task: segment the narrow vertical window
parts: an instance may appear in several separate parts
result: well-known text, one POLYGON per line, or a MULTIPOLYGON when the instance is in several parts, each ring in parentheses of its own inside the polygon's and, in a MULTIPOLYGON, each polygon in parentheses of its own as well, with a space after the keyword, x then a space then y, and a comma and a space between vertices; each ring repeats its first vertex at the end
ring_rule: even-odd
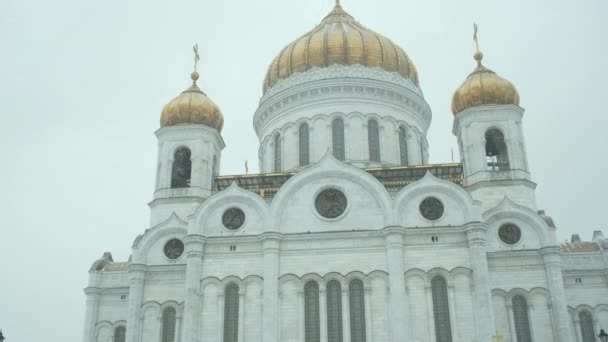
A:
POLYGON ((485 145, 487 165, 487 169, 491 171, 499 171, 506 170, 510 169, 508 154, 506 145, 503 133, 496 129, 492 129, 486 132, 485 137, 486 145, 485 145))
POLYGON ((435 324, 436 342, 450 342, 452 341, 450 316, 448 298, 447 287, 447 281, 441 276, 435 276, 431 281, 431 285, 433 304, 433 308, 435 324))
POLYGON ((281 138, 279 134, 278 133, 275 137, 274 142, 274 171, 276 172, 280 172, 281 170, 281 152, 282 154, 281 147, 281 138))
POLYGON ((174 158, 172 168, 171 184, 171 188, 184 188, 190 186, 191 178, 191 151, 185 147, 180 147, 174 154, 174 158))
POLYGON ((309 127, 307 123, 300 125, 299 132, 299 166, 305 166, 309 164, 309 127))
POLYGON ((121 327, 116 328, 114 334, 114 342, 125 342, 126 334, 126 328, 123 326, 119 326, 121 327))
POLYGON ((378 124, 376 120, 370 119, 368 122, 368 134, 369 156, 369 160, 375 162, 380 162, 380 152, 379 133, 378 124))
POLYGON ((351 332, 351 342, 365 342, 366 340, 365 312, 364 295, 364 286, 362 281, 358 279, 350 281, 349 288, 350 326, 351 332))
POLYGON ((420 143, 420 148, 421 164, 425 164, 425 160, 424 145, 424 141, 422 137, 421 136, 420 143))
POLYGON ((528 306, 525 298, 520 295, 516 295, 512 300, 513 313, 517 339, 517 342, 532 342, 531 332, 529 323, 528 310, 528 306))
POLYGON ((328 342, 343 342, 342 310, 342 305, 341 294, 342 290, 339 282, 335 280, 328 282, 327 289, 327 318, 328 342))
POLYGON ((408 165, 407 143, 406 139, 407 139, 406 131, 404 127, 400 127, 399 130, 399 139, 400 157, 401 165, 404 166, 408 165))
POLYGON ((335 158, 339 160, 345 160, 345 153, 344 130, 344 122, 341 118, 337 118, 332 121, 332 147, 333 153, 335 158))
POLYGON ((212 189, 216 190, 215 183, 215 179, 218 175, 219 174, 218 169, 219 169, 218 164, 217 156, 214 156, 213 159, 212 172, 211 181, 212 189))
POLYGON ((579 312, 580 328, 582 338, 582 342, 594 342, 596 341, 594 328, 593 323, 592 315, 587 311, 579 312))
POLYGON ((238 342, 238 327, 239 305, 239 287, 235 284, 231 284, 226 287, 225 291, 224 314, 224 342, 238 342))
POLYGON ((305 342, 320 342, 320 329, 319 306, 319 285, 314 281, 310 281, 305 284, 304 290, 305 318, 305 342))
POLYGON ((162 321, 162 342, 171 342, 175 341, 176 314, 175 308, 170 307, 163 310, 162 321))

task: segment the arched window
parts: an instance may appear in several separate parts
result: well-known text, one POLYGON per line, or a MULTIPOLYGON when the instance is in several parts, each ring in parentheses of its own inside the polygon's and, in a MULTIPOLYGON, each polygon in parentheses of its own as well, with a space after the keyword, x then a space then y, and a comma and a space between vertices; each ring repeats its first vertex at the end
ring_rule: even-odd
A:
POLYGON ((305 123, 300 126, 299 131, 299 165, 304 166, 308 165, 310 160, 309 155, 309 125, 305 123))
POLYGON ((215 178, 217 177, 219 173, 218 169, 219 169, 217 156, 214 156, 213 159, 212 172, 211 181, 212 189, 216 190, 215 182, 215 178))
POLYGON ((176 310, 172 307, 168 307, 163 311, 162 320, 162 342, 175 342, 176 318, 176 310))
POLYGON ((341 118, 337 118, 332 121, 332 147, 333 153, 335 158, 339 160, 345 160, 345 153, 344 130, 344 122, 341 118))
POLYGON ((522 295, 513 296, 512 303, 514 320, 517 338, 517 342, 532 342, 531 332, 530 327, 528 313, 528 307, 526 299, 522 295))
POLYGON ((120 326, 115 329, 114 336, 114 342, 125 342, 126 334, 126 329, 124 326, 120 326))
POLYGON ((328 342, 343 342, 343 337, 342 312, 341 287, 340 282, 333 280, 327 284, 327 318, 328 342))
POLYGON ((174 158, 172 167, 171 188, 184 188, 190 186, 191 176, 191 151, 186 147, 180 147, 174 154, 174 158))
POLYGON ((362 281, 358 279, 350 281, 349 288, 350 326, 351 334, 351 342, 366 342, 365 310, 364 297, 364 286, 362 281))
POLYGON ((371 119, 368 122, 368 134, 369 156, 369 160, 375 162, 380 162, 380 152, 379 133, 378 124, 375 120, 371 119))
POLYGON ((486 145, 485 145, 487 165, 487 169, 492 171, 507 170, 510 168, 507 149, 506 144, 504 140, 504 136, 502 132, 496 129, 491 129, 486 132, 485 137, 486 145))
POLYGON ((280 172, 281 170, 281 160, 282 162, 281 155, 281 139, 280 134, 275 135, 274 144, 274 171, 276 172, 280 172))
POLYGON ((238 342, 238 327, 239 305, 239 286, 233 283, 227 286, 225 290, 224 315, 224 342, 238 342))
POLYGON ((407 143, 407 136, 406 131, 404 127, 400 127, 399 130, 399 139, 400 157, 401 165, 405 166, 408 165, 407 143))
POLYGON ((320 329, 319 306, 319 285, 314 281, 310 281, 305 284, 304 291, 305 317, 305 342, 320 342, 320 329))
POLYGON ((425 160, 424 145, 424 141, 422 137, 420 140, 420 148, 421 164, 425 164, 425 160))
POLYGON ((446 280, 441 276, 435 276, 431 281, 431 285, 433 304, 434 319, 435 323, 436 341, 439 342, 450 342, 452 341, 450 317, 448 297, 447 286, 446 280))
POLYGON ((593 323, 592 315, 587 311, 583 311, 579 313, 580 329, 582 337, 582 342, 594 342, 596 341, 594 328, 593 323))

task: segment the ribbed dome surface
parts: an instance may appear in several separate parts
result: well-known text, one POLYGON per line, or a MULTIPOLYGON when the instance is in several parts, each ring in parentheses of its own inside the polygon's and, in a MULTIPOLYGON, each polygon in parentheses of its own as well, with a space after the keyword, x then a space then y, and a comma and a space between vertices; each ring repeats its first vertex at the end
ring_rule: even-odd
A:
POLYGON ((478 62, 478 66, 468 77, 464 82, 456 91, 453 96, 452 103, 452 112, 456 114, 472 107, 487 105, 509 105, 507 104, 519 105, 520 98, 515 86, 507 80, 499 76, 493 71, 483 66, 481 62, 484 56, 479 52, 475 54, 475 58, 478 62))
POLYGON ((191 124, 202 124, 215 129, 221 132, 224 121, 223 115, 218 106, 205 95, 199 88, 196 83, 198 79, 198 73, 194 72, 192 75, 193 84, 178 96, 172 100, 163 108, 160 121, 161 127, 191 124))
POLYGON ((305 71, 314 67, 326 67, 334 64, 349 65, 358 64, 369 67, 379 67, 391 72, 397 72, 405 78, 409 78, 418 86, 419 84, 417 70, 403 49, 387 38, 361 25, 341 7, 339 2, 319 25, 284 48, 281 52, 273 61, 268 69, 264 83, 264 92, 276 84, 279 80, 287 78, 295 73, 305 71))

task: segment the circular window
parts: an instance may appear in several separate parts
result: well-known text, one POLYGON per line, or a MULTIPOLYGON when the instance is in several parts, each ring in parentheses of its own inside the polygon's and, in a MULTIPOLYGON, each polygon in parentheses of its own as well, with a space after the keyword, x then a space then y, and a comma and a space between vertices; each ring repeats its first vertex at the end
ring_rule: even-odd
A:
POLYGON ((506 244, 513 245, 520 241, 521 237, 521 231, 519 227, 510 223, 502 225, 499 229, 498 234, 500 239, 506 244))
POLYGON ((317 196, 315 200, 315 207, 318 213, 322 216, 326 218, 333 219, 338 217, 342 215, 346 209, 347 205, 347 200, 344 194, 340 191, 336 189, 330 188, 332 189, 326 189, 320 192, 317 196))
POLYGON ((172 259, 176 259, 180 257, 183 253, 184 249, 184 245, 182 241, 178 239, 172 239, 167 242, 164 247, 164 252, 167 258, 172 259))
POLYGON ((222 218, 222 222, 224 226, 228 229, 232 230, 236 230, 242 227, 245 221, 245 214, 241 209, 237 208, 230 208, 224 212, 222 218))
POLYGON ((422 201, 419 208, 421 213, 423 217, 429 220, 433 221, 437 220, 443 216, 444 212, 444 207, 441 201, 434 197, 428 197, 422 201))

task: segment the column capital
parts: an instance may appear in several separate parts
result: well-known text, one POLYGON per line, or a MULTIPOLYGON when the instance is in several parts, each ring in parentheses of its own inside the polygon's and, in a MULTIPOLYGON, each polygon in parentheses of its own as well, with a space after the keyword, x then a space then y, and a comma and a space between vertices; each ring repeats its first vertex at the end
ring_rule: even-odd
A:
POLYGON ((469 246, 484 246, 486 245, 488 225, 483 222, 474 222, 467 224, 464 228, 464 232, 466 233, 467 239, 469 246))
POLYGON ((187 258, 199 258, 199 259, 203 257, 204 245, 207 240, 205 236, 198 234, 189 234, 184 237, 183 240, 185 247, 185 253, 187 258))
POLYGON ((85 294, 88 296, 99 296, 101 292, 101 289, 97 287, 88 287, 84 289, 85 294))
POLYGON ((263 246, 264 251, 273 251, 278 252, 280 248, 280 243, 283 238, 283 234, 282 234, 275 232, 265 232, 258 237, 259 241, 261 241, 263 246))
POLYGON ((128 274, 130 282, 133 283, 143 282, 144 277, 147 269, 147 266, 143 264, 129 264, 128 267, 128 274))

